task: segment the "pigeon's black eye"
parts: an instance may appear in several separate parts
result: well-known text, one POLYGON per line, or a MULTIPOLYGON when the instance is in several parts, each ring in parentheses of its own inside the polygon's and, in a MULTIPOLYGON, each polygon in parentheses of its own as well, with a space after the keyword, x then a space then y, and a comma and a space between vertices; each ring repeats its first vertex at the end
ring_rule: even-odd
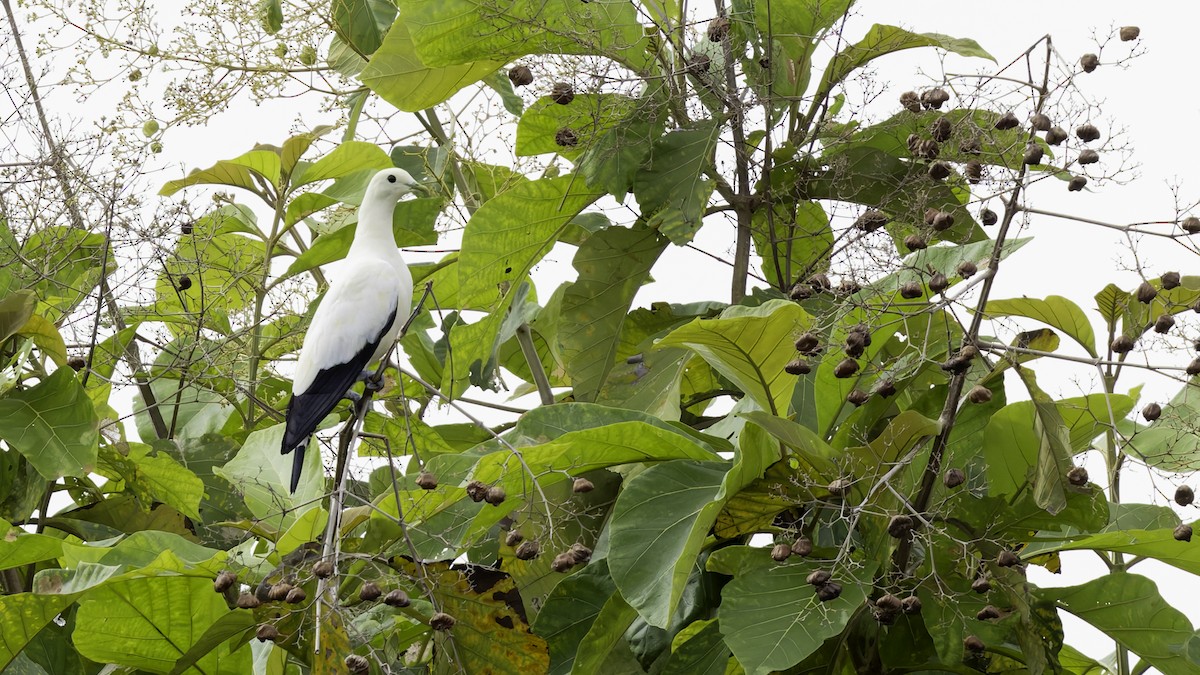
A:
POLYGON ((393 183, 395 183, 397 179, 395 175, 388 174, 387 178, 388 182, 393 183))

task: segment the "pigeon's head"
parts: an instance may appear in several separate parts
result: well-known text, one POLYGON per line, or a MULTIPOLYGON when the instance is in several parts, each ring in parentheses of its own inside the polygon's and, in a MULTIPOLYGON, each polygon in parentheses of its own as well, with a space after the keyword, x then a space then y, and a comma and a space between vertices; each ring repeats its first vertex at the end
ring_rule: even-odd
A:
POLYGON ((367 188, 366 199, 379 199, 393 203, 410 192, 420 192, 424 190, 409 173, 399 168, 391 168, 380 171, 373 176, 367 188))

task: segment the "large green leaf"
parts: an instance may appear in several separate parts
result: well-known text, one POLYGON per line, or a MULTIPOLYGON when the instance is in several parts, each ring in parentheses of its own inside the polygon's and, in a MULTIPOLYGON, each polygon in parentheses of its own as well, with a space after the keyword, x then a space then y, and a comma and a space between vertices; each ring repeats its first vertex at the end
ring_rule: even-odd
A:
POLYGON ((833 248, 833 235, 828 216, 819 202, 804 201, 794 205, 794 214, 785 205, 776 204, 769 211, 766 207, 755 210, 751 223, 754 245, 760 259, 765 279, 781 288, 786 288, 796 279, 820 272, 828 271, 833 248))
POLYGON ((984 311, 989 318, 1008 316, 1021 316, 1037 320, 1056 328, 1076 340, 1091 356, 1096 357, 1095 338, 1092 326, 1081 308, 1072 301, 1062 296, 1050 295, 1044 299, 1026 298, 1018 298, 988 301, 984 311))
POLYGON ((99 437, 99 420, 92 402, 70 368, 59 368, 32 388, 13 392, 0 399, 0 438, 27 458, 44 478, 51 481, 63 476, 85 476, 96 464, 99 437))
POLYGON ((550 97, 542 97, 527 109, 518 122, 515 149, 517 155, 522 156, 555 153, 574 159, 633 111, 636 101, 622 94, 587 93, 575 95, 572 101, 565 105, 558 104, 550 97), (564 128, 570 128, 577 135, 578 145, 563 148, 556 140, 557 132, 564 128))
POLYGON ((334 29, 341 38, 362 55, 371 55, 379 48, 385 33, 389 35, 403 27, 403 21, 392 25, 396 15, 395 5, 388 0, 331 0, 330 11, 334 24, 334 29))
POLYGON ((214 210, 193 223, 192 234, 180 239, 156 283, 156 300, 153 309, 159 319, 176 315, 191 324, 197 321, 188 315, 203 314, 206 322, 224 331, 227 324, 215 324, 216 319, 210 316, 215 309, 224 312, 240 310, 250 306, 256 297, 266 260, 265 244, 257 238, 240 233, 255 228, 255 215, 249 208, 239 205, 226 205, 214 210))
POLYGON ((557 584, 546 600, 533 624, 533 632, 545 639, 548 646, 550 657, 549 675, 566 675, 571 672, 580 646, 605 605, 617 590, 609 575, 606 561, 602 559, 594 562, 557 584))
POLYGON ((811 76, 811 57, 822 37, 846 13, 854 0, 778 0, 770 4, 756 3, 754 14, 755 27, 772 48, 770 56, 774 62, 788 63, 787 67, 774 67, 775 80, 772 92, 777 95, 803 96, 806 92, 811 76))
POLYGON ((1189 379, 1166 405, 1162 405, 1162 414, 1157 421, 1147 424, 1122 419, 1119 415, 1117 428, 1126 443, 1122 449, 1126 454, 1161 470, 1173 472, 1190 472, 1200 470, 1200 435, 1197 431, 1197 425, 1200 420, 1200 376, 1189 379))
POLYGON ((214 474, 225 479, 242 494, 245 504, 255 516, 282 531, 289 527, 307 511, 318 507, 319 498, 324 492, 323 480, 314 480, 314 466, 320 466, 320 454, 313 443, 308 450, 309 464, 305 469, 309 479, 302 481, 294 494, 288 491, 294 455, 283 455, 279 451, 284 430, 283 423, 249 434, 235 457, 223 466, 213 470, 214 474))
POLYGON ((1188 644, 1194 634, 1192 624, 1183 613, 1172 607, 1161 597, 1154 582, 1140 575, 1113 572, 1081 585, 1058 589, 1041 589, 1040 595, 1055 602, 1059 607, 1092 625, 1166 675, 1181 675, 1195 673, 1197 665, 1189 657, 1188 644))
POLYGON ((635 177, 649 156, 654 142, 662 133, 665 118, 663 97, 658 95, 658 90, 652 90, 638 101, 619 122, 595 138, 577 161, 578 171, 592 186, 606 190, 619 200, 623 200, 625 195, 633 186, 635 177))
POLYGON ((612 227, 597 233, 583 242, 572 263, 579 275, 577 280, 568 286, 562 299, 558 339, 567 372, 571 379, 574 396, 577 401, 589 401, 595 399, 614 365, 621 332, 634 297, 640 288, 649 278, 649 272, 667 244, 667 240, 656 232, 642 225, 631 229, 612 227))
POLYGON ((0 596, 0 670, 5 669, 41 630, 76 600, 74 595, 45 595, 28 593, 0 596))
POLYGON ((679 246, 690 242, 701 225, 705 207, 714 185, 705 175, 713 160, 713 154, 722 125, 708 120, 694 129, 672 131, 654 142, 647 165, 635 174, 633 188, 642 216, 650 226, 659 230, 679 246))
POLYGON ((1023 367, 1019 373, 1033 400, 1011 404, 996 413, 988 425, 983 445, 984 454, 987 459, 990 492, 994 495, 1017 495, 1027 482, 1032 485, 1036 504, 1053 515, 1066 506, 1066 474, 1071 467, 1073 454, 1070 431, 1054 401, 1038 387, 1032 371, 1023 367))
POLYGON ((662 671, 662 675, 724 675, 730 658, 730 652, 721 633, 716 619, 709 619, 695 622, 682 630, 673 638, 670 657, 662 671))
POLYGON ((812 318, 795 303, 781 300, 772 300, 753 308, 738 306, 729 308, 717 319, 693 321, 675 330, 658 342, 658 346, 680 346, 690 348, 765 409, 776 415, 786 414, 796 378, 782 369, 795 355, 791 343, 796 335, 810 326, 812 318))
POLYGON ((208 185, 225 185, 242 188, 257 193, 262 191, 260 179, 271 185, 277 185, 281 172, 281 157, 276 151, 255 149, 231 160, 221 160, 208 169, 198 169, 189 173, 187 177, 167 182, 159 192, 160 196, 170 196, 186 187, 199 184, 208 185))
MULTIPOLYGON (((1071 550, 1090 550, 1119 552, 1137 557, 1152 558, 1190 573, 1200 575, 1200 549, 1189 542, 1178 541, 1174 537, 1174 524, 1171 519, 1178 520, 1168 509, 1164 512, 1151 512, 1166 526, 1156 529, 1111 526, 1104 532, 1056 543, 1037 544, 1036 553, 1043 554, 1071 550)), ((1200 527, 1199 521, 1192 526, 1200 527)))
MULTIPOLYGON (((212 582, 205 578, 164 576, 113 581, 92 590, 80 601, 74 643, 82 655, 98 663, 113 663, 161 673, 170 672, 178 659, 186 654, 191 645, 201 638, 210 625, 229 612, 222 596, 212 592, 212 582)), ((222 645, 197 661, 197 668, 206 673, 244 673, 250 670, 249 649, 241 649, 231 653, 228 645, 222 645)))
POLYGON ((703 543, 720 509, 721 501, 717 500, 729 465, 715 462, 675 461, 651 467, 628 482, 618 497, 609 526, 611 541, 608 558, 611 574, 622 596, 648 624, 663 628, 667 626, 703 543))
POLYGON ((443 102, 461 89, 487 76, 503 65, 503 61, 495 61, 482 55, 479 60, 437 67, 428 67, 418 55, 407 20, 398 20, 388 32, 382 43, 360 75, 362 82, 382 98, 403 111, 416 112, 443 102))
POLYGON ((22 329, 33 314, 37 305, 37 296, 30 290, 19 290, 4 296, 0 301, 0 342, 4 341, 22 329))
POLYGON ((62 540, 51 536, 26 532, 22 529, 13 527, 10 523, 0 520, 0 570, 6 569, 57 558, 62 554, 62 540))
POLYGON ((420 59, 429 66, 436 67, 462 64, 487 59, 506 62, 527 54, 596 54, 615 58, 636 70, 644 66, 651 58, 645 49, 645 40, 635 5, 624 0, 596 0, 586 3, 569 0, 517 0, 505 4, 502 12, 486 0, 400 0, 398 4, 403 21, 409 26, 420 59))
POLYGON ((817 100, 822 100, 832 89, 853 71, 878 57, 898 51, 920 47, 936 47, 965 56, 985 58, 995 62, 994 58, 973 40, 934 33, 912 33, 899 27, 874 24, 863 39, 837 53, 826 69, 818 89, 817 100))
POLYGON ((361 171, 390 169, 393 164, 388 154, 374 143, 350 140, 342 143, 314 163, 305 165, 302 171, 297 171, 293 178, 293 188, 320 181, 345 177, 361 171))
POLYGON ((827 564, 806 561, 798 564, 778 564, 771 559, 767 549, 736 546, 718 550, 710 559, 708 569, 735 576, 724 588, 718 618, 726 643, 749 675, 761 675, 787 669, 803 660, 818 649, 826 639, 840 633, 865 600, 866 585, 858 580, 870 577, 870 570, 856 570, 854 577, 839 579, 836 569, 834 581, 841 583, 844 589, 839 597, 829 602, 821 602, 805 579, 814 570, 827 564))

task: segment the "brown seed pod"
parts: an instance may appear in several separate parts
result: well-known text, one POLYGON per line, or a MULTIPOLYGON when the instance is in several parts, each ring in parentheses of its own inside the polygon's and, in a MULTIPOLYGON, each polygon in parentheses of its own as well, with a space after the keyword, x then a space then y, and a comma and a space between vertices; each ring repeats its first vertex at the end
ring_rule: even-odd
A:
POLYGON ((513 86, 518 87, 525 86, 532 83, 534 79, 531 71, 527 66, 521 65, 517 65, 509 70, 508 77, 513 86))
POLYGON ((530 560, 536 557, 539 553, 539 545, 536 541, 530 540, 526 540, 517 547, 514 553, 515 557, 521 560, 530 560))
POLYGON ((1175 324, 1175 320, 1173 316, 1169 314, 1163 314, 1157 318, 1154 325, 1154 329, 1158 334, 1167 334, 1175 324))
POLYGON ((1091 142, 1099 139, 1101 135, 1097 127, 1089 123, 1086 123, 1076 128, 1075 133, 1078 138, 1084 142, 1091 142))
POLYGON ((1089 481, 1089 475, 1085 467, 1076 466, 1068 471, 1067 477, 1070 484, 1079 487, 1086 486, 1089 481))
POLYGON ((256 638, 261 642, 270 641, 274 642, 280 638, 280 634, 278 630, 274 625, 268 624, 260 624, 256 631, 256 638))
POLYGON ((952 126, 949 120, 945 115, 936 119, 931 125, 929 129, 932 138, 940 143, 946 141, 950 138, 952 130, 952 126))
POLYGON ((890 536, 899 539, 906 537, 914 528, 914 522, 911 516, 904 514, 899 514, 892 517, 889 522, 887 530, 890 536))
POLYGON ((186 274, 179 277, 177 284, 177 288, 181 291, 185 291, 191 288, 192 282, 190 278, 186 274))
POLYGON ((831 579, 831 574, 825 570, 815 570, 808 575, 806 579, 807 583, 816 587, 820 587, 829 583, 831 579))
POLYGON ((383 596, 383 602, 390 606, 403 608, 409 606, 411 603, 410 599, 406 592, 401 589, 393 589, 383 596))
POLYGON ((851 486, 850 480, 843 478, 839 478, 832 481, 827 487, 827 489, 832 496, 843 496, 848 492, 851 486))
POLYGON ((989 227, 995 225, 998 221, 998 216, 992 209, 984 208, 980 213, 980 218, 983 225, 989 227))
POLYGON ((285 602, 292 604, 298 604, 302 602, 306 599, 306 593, 302 587, 293 587, 288 593, 285 598, 285 602))
POLYGON ((1001 615, 999 609, 991 605, 987 605, 977 613, 976 618, 977 620, 984 621, 999 618, 1001 615))
POLYGON ((555 135, 555 143, 561 147, 575 147, 579 143, 578 135, 570 128, 565 127, 558 130, 555 135))
POLYGON ((798 282, 789 290, 789 297, 797 302, 811 298, 814 294, 814 293, 810 286, 802 282, 798 282))
POLYGON ((709 41, 715 43, 720 42, 727 37, 730 31, 730 21, 728 17, 720 16, 709 22, 707 29, 707 36, 709 41))
POLYGON ((911 234, 906 237, 904 243, 905 247, 911 252, 922 250, 927 248, 928 245, 925 237, 917 234, 911 234))
POLYGON ((989 579, 983 575, 975 579, 972 584, 971 587, 973 591, 979 594, 985 594, 991 590, 991 585, 989 579))
POLYGON ((930 207, 931 208, 927 208, 924 214, 924 221, 926 225, 932 225, 937 215, 942 212, 938 209, 930 207))
POLYGON ((808 361, 800 358, 796 358, 785 365, 784 369, 786 373, 797 376, 809 374, 812 370, 812 368, 808 361))
POLYGON ((1139 302, 1146 304, 1151 303, 1157 296, 1157 290, 1148 282, 1144 281, 1136 288, 1135 295, 1139 302))
POLYGON ((994 125, 994 128, 998 130, 1009 130, 1020 126, 1019 119, 1011 111, 1006 113, 997 120, 994 125))
POLYGON ((816 594, 820 601, 825 602, 831 601, 839 597, 842 591, 842 586, 835 582, 830 582, 817 589, 816 594))
POLYGON ((858 326, 848 332, 845 340, 846 350, 857 349, 861 354, 861 349, 870 344, 870 335, 864 328, 860 330, 858 326))
POLYGON ((874 604, 879 609, 891 613, 899 612, 902 608, 902 603, 901 599, 889 593, 881 596, 875 600, 874 604))
POLYGON ((821 273, 817 273, 808 278, 807 282, 816 292, 823 292, 832 290, 832 284, 828 275, 821 273))
POLYGON ((1133 338, 1125 335, 1118 335, 1112 342, 1110 346, 1111 350, 1115 353, 1121 354, 1131 352, 1135 345, 1135 342, 1133 338))
POLYGON ((920 598, 915 595, 904 598, 902 602, 902 610, 904 614, 916 614, 921 611, 922 605, 920 598))
POLYGON ((1119 37, 1121 41, 1129 41, 1136 40, 1140 34, 1140 29, 1136 26, 1125 26, 1120 28, 1119 33, 1119 37))
POLYGON ((946 289, 949 285, 949 281, 945 275, 939 272, 932 275, 928 283, 928 287, 932 293, 940 293, 946 289))
POLYGON ((707 55, 703 53, 693 53, 691 57, 686 60, 686 72, 693 75, 701 75, 707 73, 711 66, 711 58, 707 55))
POLYGON ((935 217, 932 223, 933 229, 940 232, 945 231, 953 227, 955 221, 953 214, 949 212, 941 211, 935 217))
POLYGON ((839 281, 839 292, 845 295, 852 295, 859 292, 861 288, 860 284, 852 279, 844 278, 839 281))
POLYGON ((331 576, 335 570, 334 569, 334 563, 329 560, 322 560, 313 564, 312 571, 314 576, 321 579, 325 579, 331 576))
POLYGON ((490 505, 497 506, 504 502, 506 498, 506 492, 502 487, 498 486, 489 487, 484 496, 484 500, 490 505))
POLYGON ((820 337, 811 332, 806 332, 797 337, 794 343, 796 350, 801 353, 807 355, 811 355, 820 351, 820 337))
POLYGON ((1180 226, 1186 233, 1193 234, 1200 233, 1200 218, 1193 216, 1189 216, 1181 221, 1180 226))
POLYGON ((429 622, 430 627, 439 631, 448 631, 455 625, 456 621, 452 616, 443 612, 438 612, 432 616, 429 622))
POLYGON ((1175 491, 1174 500, 1179 506, 1188 506, 1192 504, 1195 496, 1192 488, 1187 485, 1179 485, 1175 491))
POLYGON ((1081 191, 1086 186, 1088 181, 1086 177, 1081 175, 1073 176, 1068 183, 1068 191, 1074 192, 1081 191))
POLYGON ((900 290, 901 297, 905 299, 914 299, 920 297, 925 293, 920 283, 915 281, 910 281, 901 285, 900 290))
POLYGON ((982 175, 983 167, 982 163, 976 160, 970 160, 964 165, 963 172, 969 183, 974 184, 979 184, 982 180, 982 175))
POLYGON ((1200 374, 1200 357, 1193 360, 1186 366, 1185 371, 1187 375, 1192 376, 1200 374))
POLYGON ((510 547, 515 547, 523 541, 524 537, 519 530, 513 529, 514 530, 509 530, 505 537, 505 544, 510 547))
POLYGON ((997 556, 997 565, 1001 567, 1010 567, 1020 564, 1020 559, 1016 554, 1007 549, 1002 549, 997 556))
POLYGON ((241 593, 236 600, 236 607, 243 609, 253 609, 259 607, 261 603, 253 594, 246 592, 248 593, 241 593))
POLYGON ((567 552, 574 557, 573 558, 577 564, 587 563, 591 559, 593 551, 589 548, 580 543, 573 543, 567 552))
POLYGON ((438 485, 438 481, 435 475, 427 471, 422 471, 418 476, 415 482, 417 486, 424 490, 434 490, 438 485))
POLYGON ((1174 539, 1179 541, 1190 542, 1193 534, 1193 528, 1187 524, 1181 524, 1174 529, 1173 534, 1174 539))
POLYGON ((77 372, 83 370, 86 366, 86 361, 84 358, 77 356, 73 356, 68 359, 67 365, 77 372))
POLYGON ((1035 142, 1029 144, 1026 149, 1023 158, 1024 165, 1035 165, 1040 163, 1044 155, 1044 152, 1041 146, 1035 142))
POLYGON ((281 601, 285 599, 288 593, 292 590, 293 586, 286 582, 280 582, 271 586, 267 595, 268 599, 272 601, 281 601))
POLYGON ((859 230, 865 232, 872 232, 886 225, 889 220, 887 216, 881 211, 874 209, 868 209, 859 216, 854 223, 854 227, 859 230))
POLYGON ((1087 165, 1099 162, 1099 155, 1095 150, 1089 149, 1084 149, 1078 156, 1077 160, 1080 165, 1087 165))
POLYGON ((1068 138, 1067 132, 1059 126, 1055 126, 1046 133, 1045 139, 1048 144, 1056 147, 1068 138))
POLYGON ((888 398, 896 393, 896 387, 894 382, 890 379, 880 380, 876 385, 874 393, 883 398, 888 398))
POLYGON ((180 226, 180 230, 183 235, 192 235, 194 228, 194 223, 190 222, 185 222, 180 226))
POLYGON ((1042 113, 1036 113, 1030 117, 1029 123, 1031 128, 1036 131, 1049 131, 1052 127, 1052 122, 1048 116, 1042 113))
POLYGON ((219 593, 223 593, 237 583, 237 575, 231 571, 224 570, 218 574, 213 583, 214 591, 219 593))
POLYGON ((1097 55, 1093 53, 1087 53, 1082 56, 1080 60, 1080 64, 1084 72, 1089 73, 1093 72, 1099 66, 1099 59, 1097 55))
POLYGON ((972 277, 978 270, 976 264, 972 261, 962 261, 957 267, 956 271, 959 276, 965 279, 972 277))
POLYGON ((1161 405, 1151 402, 1144 407, 1142 411, 1142 415, 1146 421, 1151 422, 1155 421, 1160 418, 1162 411, 1161 405))
POLYGON ((790 546, 785 543, 775 544, 770 553, 772 559, 778 562, 784 562, 790 557, 792 552, 790 546))
POLYGON ((967 398, 970 402, 978 404, 986 403, 991 400, 993 395, 990 389, 982 385, 976 385, 967 393, 967 398))
POLYGON ((857 407, 865 403, 870 397, 868 393, 854 388, 847 396, 847 402, 857 407))
POLYGON ((940 145, 935 141, 931 139, 925 139, 918 144, 915 156, 921 159, 930 160, 934 160, 940 152, 940 145))
POLYGON ((345 657, 344 662, 349 672, 355 675, 361 675, 369 672, 369 663, 365 656, 354 654, 350 654, 345 657))
POLYGON ((973 653, 982 653, 985 649, 985 645, 978 637, 971 635, 964 639, 964 649, 973 653))
POLYGON ((910 91, 906 91, 900 95, 899 100, 902 107, 907 110, 914 113, 919 113, 921 110, 921 102, 920 97, 916 92, 910 91))
POLYGON ((1169 271, 1160 276, 1161 286, 1163 290, 1171 290, 1180 286, 1181 282, 1181 276, 1179 272, 1169 271))
POLYGON ((961 469, 955 468, 950 468, 945 473, 943 477, 943 484, 948 488, 955 488, 963 484, 966 479, 965 473, 961 469))
POLYGON ((982 149, 981 141, 977 136, 963 140, 960 144, 960 151, 965 154, 971 154, 973 155, 981 153, 982 149))
POLYGON ((872 616, 879 624, 887 626, 893 625, 895 621, 897 613, 885 611, 877 608, 877 609, 872 610, 872 616))
POLYGON ((915 155, 918 151, 922 140, 918 134, 912 133, 906 139, 906 145, 910 153, 915 155))
POLYGON ((592 481, 586 478, 581 477, 574 479, 572 487, 573 492, 578 494, 583 493, 591 492, 595 487, 592 481))
POLYGON ((550 565, 551 569, 555 572, 564 573, 572 568, 576 564, 573 556, 566 552, 562 552, 555 556, 550 565))
POLYGON ((567 105, 571 103, 575 96, 573 87, 570 83, 564 82, 556 82, 553 86, 550 95, 551 99, 556 103, 562 105, 567 105))
POLYGON ((846 358, 837 364, 834 368, 833 372, 836 378, 843 379, 853 376, 859 370, 859 365, 855 359, 851 358, 846 358))
POLYGON ((483 501, 486 496, 488 486, 483 482, 476 480, 471 480, 465 488, 467 495, 476 503, 483 501))
POLYGON ((378 599, 381 594, 381 588, 374 582, 366 582, 361 587, 359 593, 359 598, 363 601, 369 602, 378 599))
POLYGON ((794 541, 790 546, 792 555, 801 557, 805 557, 811 554, 814 548, 811 540, 807 537, 801 536, 794 541))
POLYGON ((940 88, 934 88, 921 93, 921 101, 924 107, 928 109, 940 109, 942 105, 949 101, 950 96, 946 91, 940 88))

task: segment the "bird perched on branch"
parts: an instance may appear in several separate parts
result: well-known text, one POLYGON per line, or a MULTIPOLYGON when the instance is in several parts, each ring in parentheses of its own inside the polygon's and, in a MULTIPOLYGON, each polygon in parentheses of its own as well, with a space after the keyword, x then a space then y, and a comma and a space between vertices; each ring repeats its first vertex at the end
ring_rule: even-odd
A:
POLYGON ((412 302, 412 278, 395 242, 392 226, 393 209, 398 200, 419 186, 405 170, 393 168, 380 171, 370 181, 358 211, 358 223, 353 242, 345 259, 347 271, 330 288, 315 312, 305 337, 296 369, 281 450, 284 455, 296 451, 289 489, 294 493, 299 483, 306 446, 319 423, 366 373, 368 366, 381 360, 387 353, 409 315, 412 302))

